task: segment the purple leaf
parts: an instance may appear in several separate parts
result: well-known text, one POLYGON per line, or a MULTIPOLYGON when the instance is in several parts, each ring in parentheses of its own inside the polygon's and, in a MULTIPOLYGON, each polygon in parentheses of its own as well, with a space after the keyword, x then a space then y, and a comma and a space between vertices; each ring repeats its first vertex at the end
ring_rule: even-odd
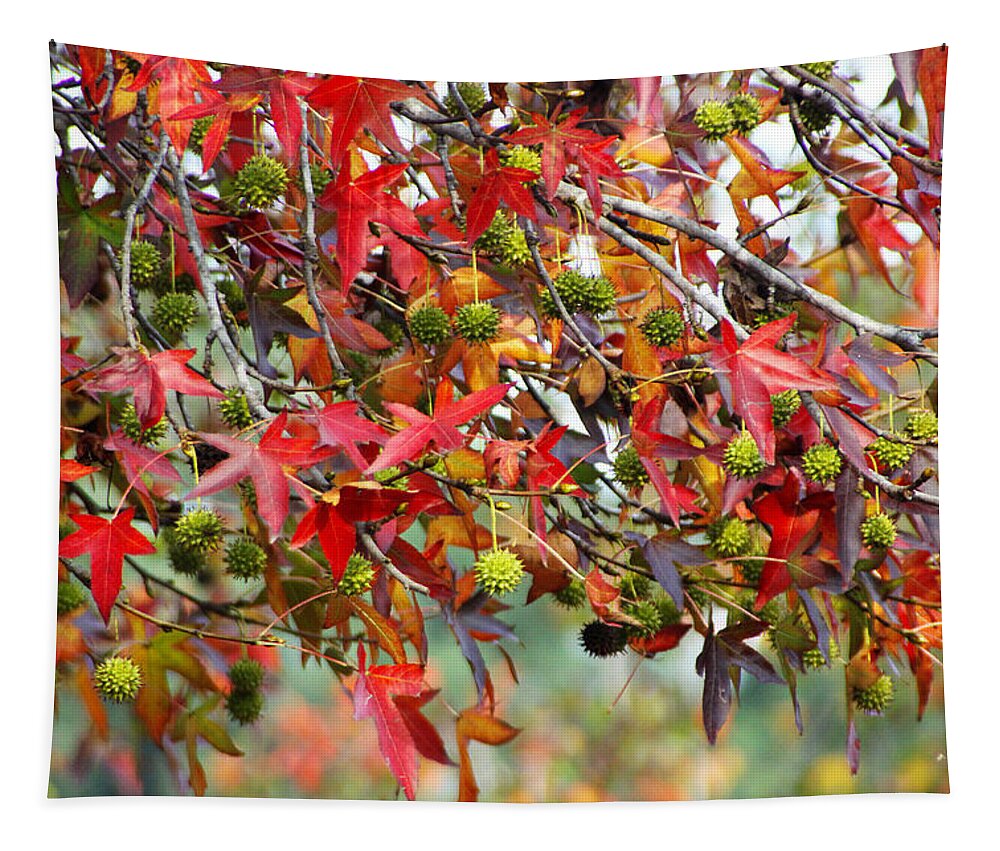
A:
POLYGON ((852 775, 856 775, 860 764, 861 743, 859 739, 854 721, 851 719, 848 725, 846 748, 846 755, 849 767, 852 775))
POLYGON ((709 742, 714 745, 719 731, 725 723, 729 713, 732 694, 732 687, 728 672, 729 662, 726 650, 714 633, 713 628, 705 637, 704 646, 696 661, 696 671, 705 678, 702 701, 703 725, 709 742))
POLYGON ((671 534, 661 533, 647 540, 641 547, 641 551, 649 565, 657 581, 670 596, 678 609, 683 609, 684 601, 683 585, 676 565, 695 566, 705 564, 708 560, 702 551, 683 540, 671 534))
POLYGON ((841 590, 846 590, 850 582, 862 546, 860 526, 865 514, 865 501, 857 491, 858 477, 853 469, 848 468, 838 478, 835 489, 837 506, 836 513, 837 537, 837 553, 843 585, 841 590))

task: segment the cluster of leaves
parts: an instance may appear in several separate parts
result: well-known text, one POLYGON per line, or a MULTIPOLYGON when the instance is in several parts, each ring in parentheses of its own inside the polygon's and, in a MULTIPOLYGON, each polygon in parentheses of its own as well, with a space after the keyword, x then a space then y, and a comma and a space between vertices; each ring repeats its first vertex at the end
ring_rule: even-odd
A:
MULTIPOLYGON (((422 711, 435 698, 425 617, 441 616, 470 666, 469 705, 454 725, 462 800, 478 797, 468 743, 505 744, 519 731, 498 716, 509 684, 486 659, 496 649, 515 683, 514 629, 499 617, 507 606, 546 600, 588 609, 584 647, 597 658, 626 650, 650 660, 699 633, 705 734, 713 744, 729 718, 742 673, 787 687, 802 729, 795 681, 818 667, 843 669, 851 769, 861 753, 854 712, 887 709, 885 677, 911 670, 923 712, 941 647, 934 352, 945 50, 921 51, 898 60, 899 84, 889 88, 905 127, 863 111, 847 78, 816 77, 810 66, 627 81, 463 85, 315 75, 75 46, 52 46, 62 269, 68 331, 102 328, 100 339, 64 336, 61 580, 86 585, 97 609, 61 604, 58 665, 64 685, 78 689, 100 732, 108 723, 87 671, 101 654, 125 652, 142 671, 134 709, 157 746, 184 746, 193 791, 206 791, 198 740, 227 755, 240 755, 225 725, 226 667, 246 654, 273 669, 280 648, 351 689, 356 720, 374 722, 382 755, 407 798, 416 797, 419 758, 454 765, 445 738, 422 711), (838 209, 836 247, 811 253, 775 235, 794 218, 825 207, 838 209), (777 169, 752 140, 755 120, 795 129, 804 166, 777 169), (706 222, 707 191, 730 156, 740 168, 726 189, 740 228, 735 240, 706 222), (898 315, 870 317, 838 299, 843 276, 898 298, 898 315), (753 121, 706 135, 694 115, 709 100, 753 103, 753 121), (520 262, 501 266, 476 246, 500 211, 520 262), (156 297, 185 292, 195 307, 166 333, 156 325, 156 297), (823 133, 798 133, 802 104, 846 118, 823 133), (454 317, 471 304, 489 304, 498 324, 474 335, 454 317), (432 343, 411 336, 410 317, 437 309, 432 343), (876 441, 907 447, 890 469, 876 441), (553 281, 570 271, 574 289, 568 306, 553 281), (600 281, 602 310, 579 310, 600 281), (498 599, 529 575, 528 594, 498 599), (917 225, 917 242, 903 238, 901 223, 917 225), (862 534, 874 515, 881 535, 862 534)), ((264 704, 258 690, 240 721, 252 722, 264 704)))

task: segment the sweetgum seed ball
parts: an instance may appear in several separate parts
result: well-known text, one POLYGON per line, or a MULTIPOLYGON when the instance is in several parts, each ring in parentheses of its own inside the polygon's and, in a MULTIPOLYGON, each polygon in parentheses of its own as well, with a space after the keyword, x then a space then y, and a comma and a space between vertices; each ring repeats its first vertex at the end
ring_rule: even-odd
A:
POLYGON ((235 176, 234 187, 237 198, 242 206, 252 210, 263 210, 269 208, 285 191, 288 181, 288 174, 285 165, 278 160, 265 154, 257 154, 249 159, 235 176))
POLYGON ((456 311, 454 321, 455 332, 469 343, 482 344, 493 341, 499 336, 500 326, 500 310, 488 302, 475 302, 458 307, 456 311))
POLYGON ((724 467, 730 475, 738 478, 747 479, 753 478, 763 471, 765 467, 765 462, 761 456, 755 439, 748 433, 742 433, 735 436, 729 443, 724 451, 723 458, 724 467))
POLYGON ((717 141, 722 139, 733 130, 733 114, 725 103, 715 100, 709 100, 702 103, 695 112, 694 122, 698 128, 702 130, 705 139, 711 141, 717 141))
POLYGON ((168 424, 166 418, 162 418, 154 425, 144 430, 133 404, 127 403, 122 409, 118 418, 118 423, 124 435, 134 443, 144 446, 153 446, 160 442, 167 430, 168 424))
POLYGON ((231 666, 228 672, 228 677, 231 683, 233 691, 248 692, 255 692, 261 688, 264 678, 264 669, 260 663, 253 659, 245 658, 237 661, 231 666))
POLYGON ((762 105, 759 99, 753 94, 738 94, 728 100, 727 105, 731 114, 733 131, 740 134, 747 134, 759 125, 762 115, 762 105))
POLYGON ((226 568, 228 573, 242 580, 247 581, 259 578, 262 574, 267 562, 266 552, 251 538, 241 536, 232 541, 227 547, 225 553, 226 568))
POLYGON ((142 671, 138 664, 133 660, 127 657, 116 656, 107 659, 98 665, 94 671, 94 684, 99 694, 106 700, 118 703, 134 700, 142 684, 142 671))
POLYGON ((771 396, 772 414, 772 422, 775 428, 783 428, 798 411, 801 406, 801 399, 797 390, 790 389, 771 396))
POLYGON ((908 463, 915 449, 912 445, 899 442, 880 436, 868 447, 868 451, 875 455, 881 465, 886 469, 891 471, 899 468, 908 463))
POLYGON ((177 543, 184 548, 200 553, 213 552, 219 548, 223 539, 224 529, 221 518, 216 512, 205 509, 194 509, 181 516, 176 525, 174 531, 177 543))
POLYGON ((567 586, 553 593, 553 597, 558 604, 569 609, 574 609, 581 608, 587 601, 587 594, 584 585, 581 581, 573 579, 567 586))
POLYGON ((882 511, 868 517, 863 521, 860 528, 862 539, 866 546, 873 549, 883 549, 891 546, 896 539, 897 531, 894 521, 882 511))
POLYGON ((476 249, 495 259, 500 265, 511 268, 523 265, 531 258, 524 232, 515 222, 510 220, 502 210, 497 210, 491 224, 475 242, 476 249))
POLYGON ((193 323, 198 314, 198 307, 195 298, 188 293, 168 292, 159 297, 155 303, 152 314, 153 321, 167 336, 179 336, 185 333, 193 323))
POLYGON ((832 481, 839 475, 842 469, 842 458, 837 449, 828 443, 822 443, 811 446, 803 455, 802 470, 809 479, 821 483, 832 481))
POLYGON ((831 76, 834 68, 836 64, 836 60, 819 62, 803 63, 800 67, 817 77, 823 80, 828 80, 831 76))
POLYGON ((853 699, 856 706, 865 712, 873 715, 882 714, 892 702, 894 697, 894 684, 892 678, 884 674, 874 683, 865 689, 855 688, 853 694, 853 699))
POLYGON ((369 589, 376 573, 371 562, 358 553, 353 553, 348 560, 343 577, 337 587, 338 593, 347 596, 355 596, 363 593, 369 589))
POLYGON ((629 624, 625 630, 630 637, 647 637, 656 633, 661 628, 661 619, 659 609, 656 604, 648 600, 641 600, 634 603, 627 603, 623 605, 622 610, 625 614, 639 622, 640 626, 629 624))
POLYGON ((167 552, 172 568, 179 574, 187 576, 197 576, 202 573, 206 566, 205 558, 202 552, 188 548, 179 542, 174 528, 167 527, 163 529, 162 535, 166 544, 167 552))
POLYGON ((219 403, 220 414, 226 425, 235 430, 243 430, 253 425, 255 421, 250 411, 246 397, 240 389, 236 387, 226 388, 225 397, 219 403))
POLYGON ((446 312, 437 306, 430 305, 414 310, 410 315, 408 321, 411 334, 418 342, 425 346, 434 346, 446 342, 451 336, 451 324, 446 312))
POLYGON ((246 692, 234 690, 228 696, 226 702, 227 709, 232 719, 242 726, 253 723, 258 720, 262 712, 264 701, 264 695, 259 691, 246 692))
POLYGON ((132 241, 130 249, 130 278, 133 285, 138 289, 142 289, 153 283, 161 271, 163 264, 163 259, 157 247, 151 242, 142 239, 132 241))
POLYGON ((905 429, 907 436, 914 440, 929 441, 937 440, 938 432, 938 416, 929 410, 915 411, 910 417, 905 429))
POLYGON ((646 314, 639 327, 642 334, 651 345, 659 347, 671 346, 679 340, 684 330, 683 318, 678 311, 670 308, 657 308, 646 314))
MULTIPOLYGON (((474 114, 483 108, 487 101, 487 93, 480 82, 457 82, 456 87, 459 94, 469 110, 474 114)), ((457 101, 450 92, 443 101, 450 115, 461 115, 461 110, 457 101)))
POLYGON ((632 446, 628 446, 615 457, 613 464, 613 471, 615 479, 626 488, 631 489, 645 486, 651 480, 636 449, 632 446))
POLYGON ((580 635, 580 642, 585 651, 591 656, 603 658, 620 654, 626 650, 628 636, 625 629, 607 624, 599 620, 594 620, 582 627, 580 635))
POLYGON ((821 105, 811 100, 801 100, 799 104, 799 113, 803 126, 809 131, 815 133, 823 133, 833 120, 833 113, 821 105))
POLYGON ((500 161, 503 166, 521 168, 541 174, 541 156, 539 152, 530 147, 519 145, 515 145, 500 154, 500 161))
POLYGON ((61 616, 74 611, 83 606, 87 599, 87 593, 82 587, 71 581, 60 581, 58 584, 57 595, 57 614, 61 616))
POLYGON ((481 555, 475 565, 475 574, 477 583, 491 596, 501 596, 509 593, 516 589, 522 581, 524 572, 523 565, 520 558, 513 552, 505 548, 499 548, 488 551, 481 555))
POLYGON ((713 549, 722 557, 733 557, 747 553, 751 546, 751 532, 748 524, 736 517, 732 517, 723 521, 715 533, 714 537, 710 537, 713 549))

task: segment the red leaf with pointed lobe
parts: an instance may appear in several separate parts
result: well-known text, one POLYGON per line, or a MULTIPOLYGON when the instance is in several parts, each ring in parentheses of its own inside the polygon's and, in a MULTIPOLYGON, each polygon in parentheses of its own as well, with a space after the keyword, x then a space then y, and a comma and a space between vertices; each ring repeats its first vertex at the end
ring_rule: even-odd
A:
POLYGON ((522 215, 531 219, 535 218, 534 201, 530 191, 524 184, 537 178, 537 174, 527 169, 501 166, 496 150, 491 149, 485 159, 486 170, 481 181, 468 205, 466 220, 466 243, 471 246, 492 222, 501 200, 505 202, 509 208, 522 215))
POLYGON ((60 459, 60 482, 72 482, 77 480, 101 469, 101 467, 85 465, 71 459, 60 459))
POLYGON ((321 409, 316 410, 312 421, 318 430, 320 438, 318 445, 342 449, 354 466, 361 471, 370 465, 358 448, 358 444, 375 443, 383 446, 390 436, 379 426, 370 420, 358 415, 358 404, 354 401, 343 401, 327 405, 321 409))
POLYGON ((62 540, 59 547, 60 556, 69 558, 90 555, 91 593, 106 625, 121 585, 123 559, 125 555, 144 555, 156 552, 155 546, 131 525, 135 509, 129 507, 110 520, 95 515, 75 514, 70 517, 80 528, 62 540))
POLYGON ((569 114, 563 121, 554 123, 541 114, 530 113, 534 126, 521 128, 508 138, 511 143, 526 145, 542 144, 542 171, 547 197, 551 200, 555 195, 560 181, 565 174, 567 158, 576 159, 580 150, 584 146, 604 143, 604 138, 593 131, 577 126, 586 114, 586 108, 581 108, 569 114))

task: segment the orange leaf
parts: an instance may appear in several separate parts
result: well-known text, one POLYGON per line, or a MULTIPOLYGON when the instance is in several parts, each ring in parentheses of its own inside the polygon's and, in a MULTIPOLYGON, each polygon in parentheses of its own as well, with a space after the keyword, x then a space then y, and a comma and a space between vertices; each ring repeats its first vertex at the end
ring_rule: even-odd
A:
POLYGON ((494 746, 505 744, 518 735, 520 730, 493 716, 478 707, 463 710, 456 725, 456 735, 460 758, 459 802, 473 802, 478 800, 479 789, 474 774, 468 750, 469 741, 475 741, 494 746))

